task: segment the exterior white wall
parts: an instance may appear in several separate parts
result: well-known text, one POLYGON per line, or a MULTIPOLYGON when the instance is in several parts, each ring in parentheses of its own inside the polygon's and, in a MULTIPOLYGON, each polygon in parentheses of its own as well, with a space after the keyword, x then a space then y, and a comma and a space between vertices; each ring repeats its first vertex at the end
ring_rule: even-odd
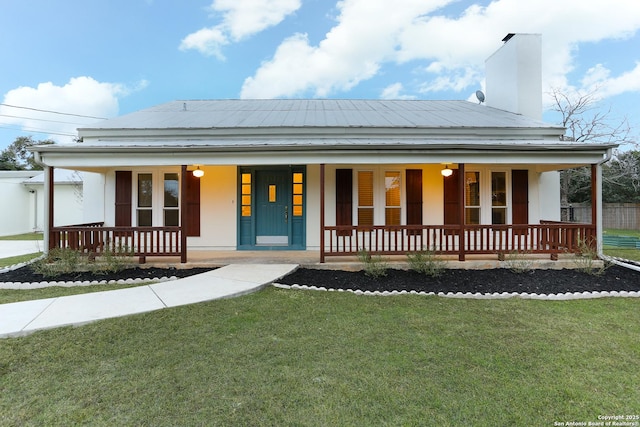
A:
MULTIPOLYGON (((4 208, 0 210, 0 235, 4 236, 39 231, 43 231, 45 216, 45 192, 44 183, 40 176, 42 171, 22 171, 18 172, 3 172, 0 176, 0 195, 5 202, 4 208)), ((82 183, 61 182, 54 185, 54 226, 79 224, 83 222, 83 187, 82 183)))
POLYGON ((206 174, 201 178, 201 237, 188 237, 188 244, 190 249, 233 250, 238 246, 236 237, 237 231, 237 166, 216 166, 214 167, 201 167, 206 174))
POLYGON ((486 87, 486 105, 524 115, 538 120, 542 120, 542 73, 541 34, 516 34, 485 61, 486 87))
POLYGON ((0 196, 2 200, 3 207, 0 211, 0 236, 3 236, 33 232, 35 225, 31 217, 32 201, 35 197, 35 193, 31 194, 27 188, 21 183, 25 180, 41 172, 20 172, 9 171, 0 173, 0 196))
MULTIPOLYGON (((237 245, 238 211, 237 202, 237 166, 204 166, 205 175, 201 178, 201 236, 187 238, 190 250, 234 250, 237 245)), ((423 173, 423 221, 425 225, 441 225, 444 221, 443 177, 440 173, 444 166, 439 164, 414 164, 410 165, 326 165, 325 170, 325 225, 335 225, 335 170, 343 168, 353 169, 354 174, 359 170, 372 170, 377 180, 375 206, 377 224, 384 223, 384 171, 400 171, 402 182, 401 188, 402 220, 406 219, 405 206, 406 198, 404 181, 407 169, 421 169, 423 173)), ((559 220, 559 181, 557 172, 537 173, 530 169, 529 178, 529 223, 538 223, 540 219, 559 220)), ((306 170, 306 245, 308 250, 318 250, 320 243, 320 165, 308 165, 306 170)), ((507 183, 508 205, 511 206, 511 196, 510 167, 498 165, 479 165, 467 164, 464 170, 480 172, 481 188, 481 218, 483 224, 491 224, 491 171, 507 171, 507 183)), ((115 171, 109 171, 105 176, 105 191, 104 216, 106 225, 114 225, 115 171)), ((136 183, 136 172, 151 172, 161 178, 163 172, 176 172, 165 168, 135 170, 133 177, 134 194, 136 183)), ((354 225, 356 221, 357 209, 357 181, 354 175, 354 225)), ((162 179, 156 179, 155 194, 162 194, 162 179)), ((511 218, 510 207, 507 218, 511 218)), ((135 195, 133 211, 135 216, 135 195)))

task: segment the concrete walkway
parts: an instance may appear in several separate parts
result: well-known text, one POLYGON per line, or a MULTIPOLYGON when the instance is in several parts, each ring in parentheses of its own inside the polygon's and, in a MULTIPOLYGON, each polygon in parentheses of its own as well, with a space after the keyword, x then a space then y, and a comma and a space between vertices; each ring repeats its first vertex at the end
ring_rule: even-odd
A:
POLYGON ((135 314, 217 299, 234 297, 257 291, 296 269, 297 264, 233 264, 212 271, 172 281, 124 289, 5 304, 0 304, 0 338, 25 335, 35 331, 70 325, 79 325, 98 320, 135 314))

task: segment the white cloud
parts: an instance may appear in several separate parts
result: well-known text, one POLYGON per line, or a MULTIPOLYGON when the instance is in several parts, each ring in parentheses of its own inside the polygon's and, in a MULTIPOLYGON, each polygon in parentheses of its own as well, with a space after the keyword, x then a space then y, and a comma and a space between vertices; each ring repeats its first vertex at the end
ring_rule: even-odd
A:
POLYGON ((408 100, 417 98, 411 95, 402 94, 404 88, 403 83, 397 82, 384 88, 380 96, 381 99, 387 99, 394 100, 401 99, 408 100))
POLYGON ((422 76, 424 83, 415 90, 425 93, 447 90, 462 91, 479 85, 484 74, 484 60, 500 46, 500 40, 509 32, 543 34, 543 89, 568 87, 567 74, 574 69, 575 54, 581 43, 590 43, 608 39, 622 39, 631 36, 640 29, 640 4, 635 0, 614 0, 607 2, 596 0, 539 0, 528 2, 520 0, 494 0, 485 7, 473 4, 458 15, 453 16, 444 8, 454 0, 343 0, 336 3, 339 14, 336 24, 317 45, 311 45, 305 35, 297 34, 284 40, 276 50, 272 58, 261 65, 254 75, 246 79, 241 92, 242 98, 260 98, 311 95, 319 97, 350 89, 359 83, 380 73, 384 66, 417 61, 425 63, 422 76))
POLYGON ((265 98, 297 95, 311 91, 314 96, 321 97, 338 90, 343 91, 349 90, 361 81, 372 77, 379 71, 381 64, 394 59, 400 33, 418 16, 431 12, 447 3, 447 0, 399 0, 391 3, 386 0, 344 0, 337 3, 340 14, 337 19, 338 24, 330 30, 318 46, 311 46, 306 35, 298 34, 286 39, 278 48, 272 60, 263 63, 254 76, 246 79, 241 92, 241 98, 265 98))
POLYGON ((590 92, 597 89, 599 95, 605 98, 618 95, 629 92, 640 92, 640 62, 637 62, 635 68, 616 77, 611 77, 611 71, 601 64, 598 64, 587 71, 581 83, 583 89, 590 92))
POLYGON ((72 78, 63 86, 58 86, 50 82, 41 83, 36 87, 21 87, 11 90, 4 95, 3 104, 25 108, 15 108, 4 105, 0 106, 3 123, 21 127, 26 132, 40 130, 50 133, 50 138, 62 143, 72 141, 73 137, 58 134, 76 134, 76 129, 99 121, 95 119, 50 113, 36 110, 45 110, 64 113, 105 118, 112 117, 118 114, 119 105, 118 98, 146 87, 148 82, 142 81, 132 88, 119 84, 99 82, 90 77, 83 76, 72 78))
POLYGON ((188 35, 183 39, 180 46, 181 50, 195 49, 205 55, 214 56, 223 60, 222 47, 232 42, 237 42, 278 24, 287 16, 300 8, 302 0, 214 0, 210 7, 211 12, 222 15, 222 22, 214 27, 204 28, 188 35))

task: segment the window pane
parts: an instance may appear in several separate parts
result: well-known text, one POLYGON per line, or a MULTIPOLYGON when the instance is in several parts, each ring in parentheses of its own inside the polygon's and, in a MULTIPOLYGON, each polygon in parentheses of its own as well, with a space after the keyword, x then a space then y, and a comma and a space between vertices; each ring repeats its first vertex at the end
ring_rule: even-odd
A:
POLYGON ((250 205, 251 203, 251 196, 249 195, 243 195, 242 198, 242 205, 250 205))
POLYGON ((249 205, 245 206, 242 206, 242 216, 245 217, 251 216, 251 206, 249 205))
POLYGON ((358 206, 364 206, 373 207, 373 171, 358 171, 358 206))
POLYGON ((506 224, 506 208, 492 208, 492 224, 506 224))
POLYGON ((480 206, 479 176, 479 172, 465 172, 465 202, 466 206, 480 206))
POLYGON ((385 172, 385 180, 386 202, 386 206, 400 206, 400 172, 393 171, 395 172, 385 172))
POLYGON ((302 194, 303 192, 303 185, 301 184, 294 184, 293 187, 293 193, 296 194, 302 194))
POLYGON ((269 194, 269 202, 274 203, 272 202, 276 202, 276 185, 269 185, 269 190, 268 188, 269 194))
POLYGON ((358 208, 358 225, 372 226, 373 224, 373 208, 358 208))
POLYGON ((164 225, 167 226, 178 226, 179 224, 179 211, 176 209, 165 209, 164 212, 164 225))
POLYGON ((388 225, 400 225, 401 212, 401 208, 386 208, 385 213, 385 224, 388 225))
POLYGON ((166 173, 164 176, 164 207, 179 207, 179 187, 178 174, 174 173, 166 173))
POLYGON ((152 174, 138 174, 138 207, 152 207, 152 174))
POLYGON ((293 207, 293 215, 296 216, 302 216, 303 212, 303 209, 301 205, 299 206, 297 205, 293 207))
POLYGON ((506 178, 506 172, 492 172, 492 206, 507 206, 506 178))
POLYGON ((480 208, 466 208, 465 211, 465 223, 468 224, 480 224, 480 208))
POLYGON ((152 211, 149 209, 138 209, 137 212, 137 225, 140 226, 152 226, 152 211))
POLYGON ((293 182, 296 183, 303 183, 303 173, 293 173, 293 182))
POLYGON ((242 176, 242 184, 251 184, 251 174, 249 173, 243 173, 242 176))
POLYGON ((303 196, 301 195, 294 195, 293 198, 293 204, 296 205, 302 205, 303 196))

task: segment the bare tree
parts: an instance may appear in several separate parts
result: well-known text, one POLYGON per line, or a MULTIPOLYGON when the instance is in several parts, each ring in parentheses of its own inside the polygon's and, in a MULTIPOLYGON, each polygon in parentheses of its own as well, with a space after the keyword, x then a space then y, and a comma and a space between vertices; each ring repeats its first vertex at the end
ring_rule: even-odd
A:
MULTIPOLYGON (((598 95, 598 88, 588 92, 575 92, 568 93, 554 88, 550 94, 554 102, 552 109, 561 115, 561 123, 566 129, 566 134, 560 138, 564 141, 572 141, 578 143, 606 143, 624 145, 634 143, 630 137, 631 131, 627 118, 617 119, 612 116, 611 109, 602 109, 600 105, 600 99, 598 95)), ((585 191, 585 186, 590 185, 590 169, 584 167, 561 171, 561 206, 567 206, 570 202, 589 201, 590 191, 585 191)), ((603 175, 604 180, 610 179, 603 175)))

